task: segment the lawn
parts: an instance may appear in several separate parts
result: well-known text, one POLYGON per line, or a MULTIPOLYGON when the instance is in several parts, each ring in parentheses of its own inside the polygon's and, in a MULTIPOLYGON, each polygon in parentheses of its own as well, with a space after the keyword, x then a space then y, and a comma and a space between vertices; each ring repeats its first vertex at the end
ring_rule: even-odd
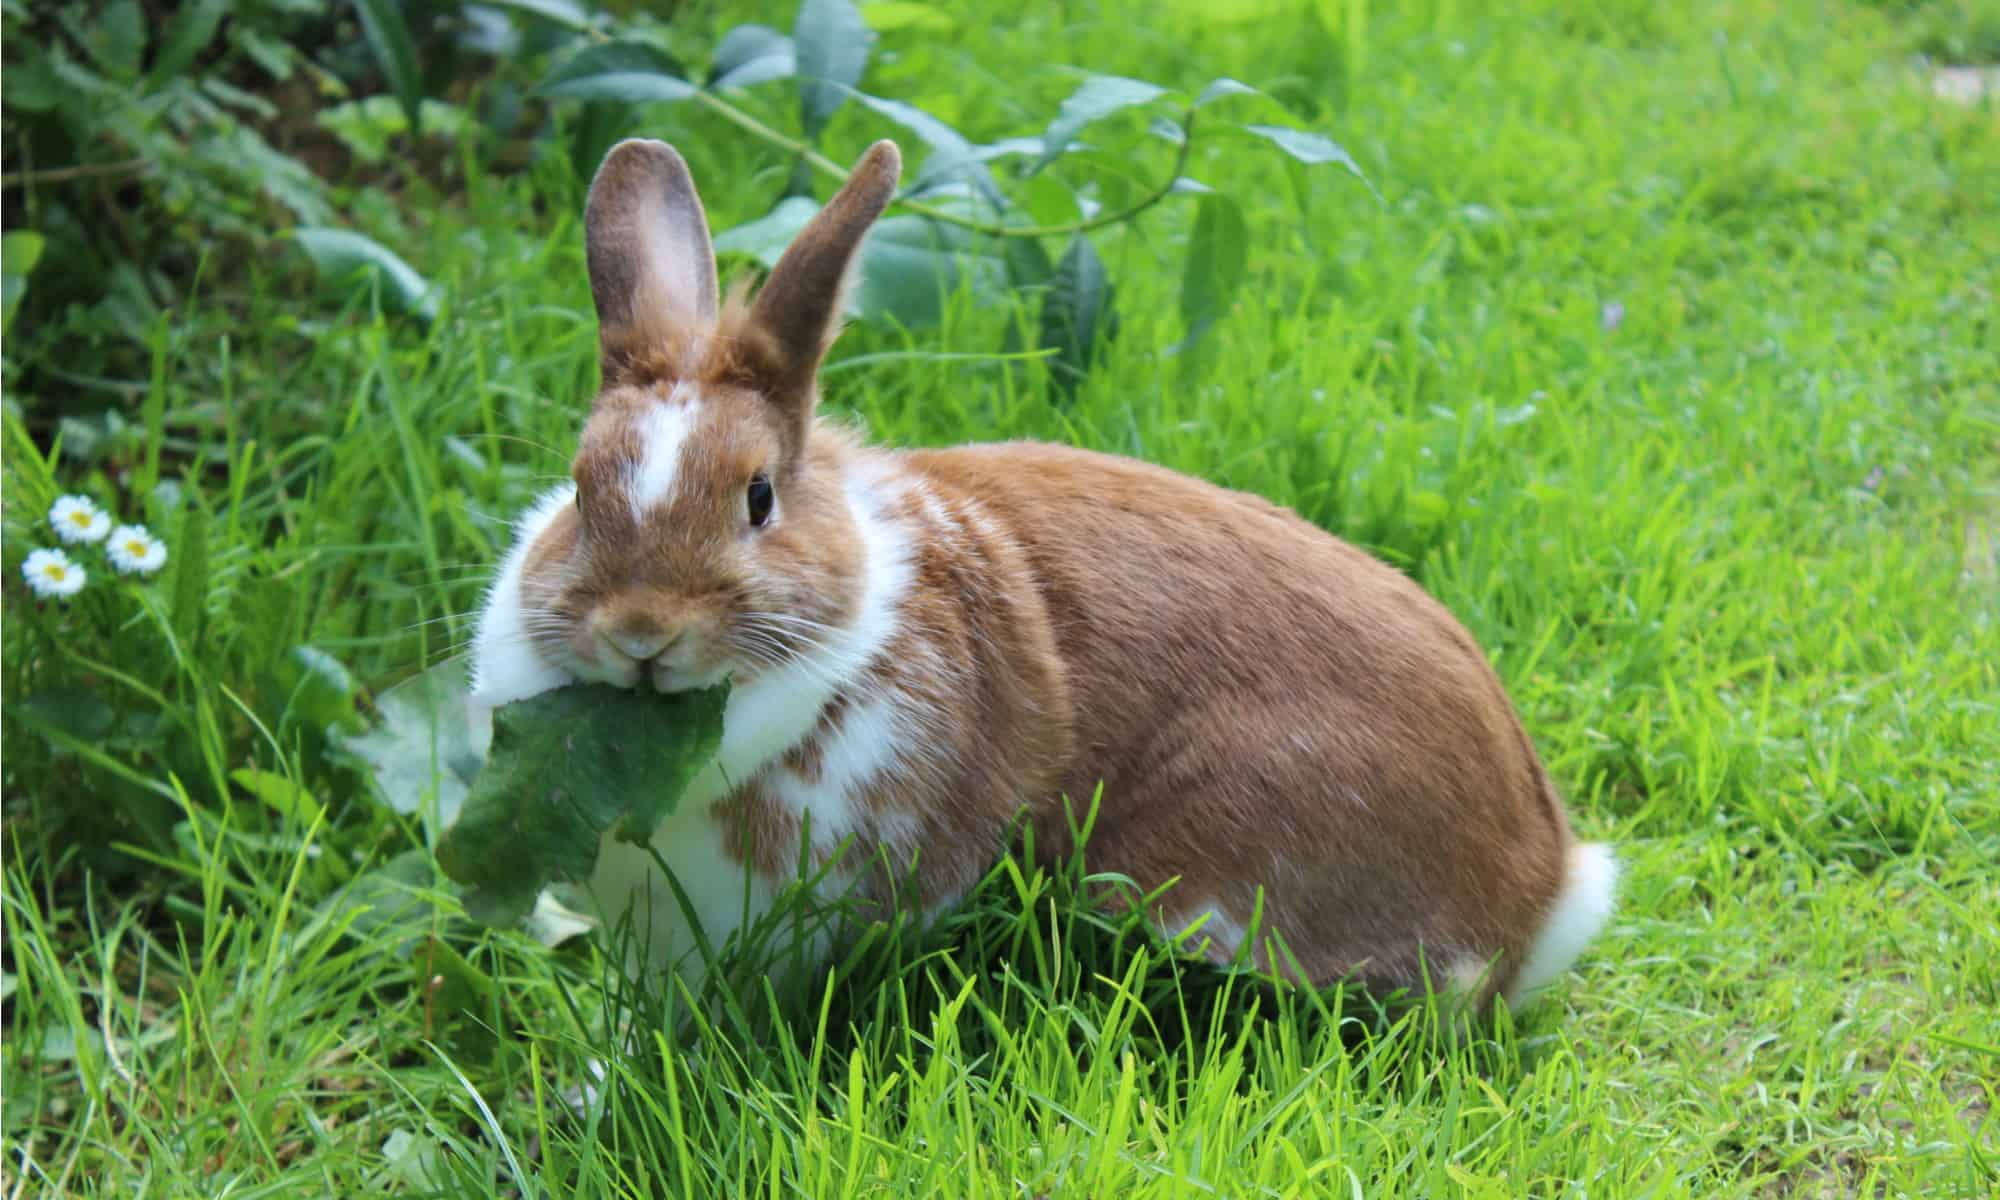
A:
MULTIPOLYGON (((958 291, 926 329, 859 321, 832 353, 825 401, 892 445, 1033 436, 1130 454, 1266 495, 1407 570, 1458 614, 1493 659, 1585 837, 1616 842, 1627 872, 1609 930, 1537 1006, 1453 1037, 1428 1010, 1378 1015, 1354 996, 1282 994, 1196 966, 1065 901, 1075 876, 1002 865, 970 903, 932 930, 875 931, 829 974, 788 962, 779 939, 726 952, 730 989, 695 996, 619 974, 611 946, 478 929, 418 853, 435 831, 382 805, 323 729, 369 719, 385 689, 457 653, 518 506, 565 466, 597 371, 574 162, 553 151, 524 164, 399 173, 340 212, 434 282, 435 321, 400 316, 378 294, 317 291, 283 242, 216 263, 135 360, 23 362, 12 334, 5 449, 3 1195, 1232 1196, 1988 1196, 2000 1180, 2000 353, 2000 100, 1941 100, 1918 55, 2000 58, 2000 26, 1969 3, 1537 1, 1519 5, 1081 0, 974 20, 965 6, 864 5, 880 32, 864 87, 927 109, 980 141, 1039 133, 1085 68, 1193 92, 1225 75, 1269 94, 1197 131, 1185 171, 1238 200, 1249 245, 1243 285, 1190 346, 1181 297, 1195 202, 1181 195, 1092 236, 1116 288, 1117 334, 1079 383, 1022 358, 1016 307, 958 291), (20 569, 57 494, 80 491, 163 535, 170 561, 148 584, 98 579, 66 604, 32 597, 20 569), (1368 177, 1293 163, 1230 121, 1286 122, 1338 140, 1368 177)), ((786 183, 788 157, 698 104, 658 105, 619 118, 684 150, 717 230, 763 216, 786 183)), ((695 60, 738 20, 790 23, 790 6, 687 5, 673 27, 695 60)), ((841 163, 880 135, 922 148, 879 114, 848 104, 821 137, 841 163)), ((1056 168, 1068 180, 1156 175, 1173 153, 1161 142, 1056 168)), ((737 103, 775 128, 797 124, 789 92, 750 90, 737 103)))

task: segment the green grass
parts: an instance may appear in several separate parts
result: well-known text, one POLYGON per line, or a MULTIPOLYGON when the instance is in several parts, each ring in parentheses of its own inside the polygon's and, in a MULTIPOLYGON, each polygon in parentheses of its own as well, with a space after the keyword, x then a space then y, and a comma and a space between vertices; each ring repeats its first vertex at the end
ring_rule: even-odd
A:
MULTIPOLYGON (((295 297, 279 264, 160 327, 153 372, 119 395, 132 430, 112 458, 44 464, 49 431, 7 419, 4 1187, 7 1195, 735 1195, 1984 1196, 2000 1185, 2000 576, 2000 217, 1996 114, 1937 103, 1908 57, 1973 18, 1958 6, 1765 3, 1372 6, 1366 29, 1330 36, 1297 4, 1229 25, 1197 5, 1039 5, 1003 26, 886 35, 871 82, 986 137, 1028 132, 1072 83, 1050 59, 1192 87, 1222 73, 1262 86, 1354 151, 1385 199, 1331 172, 1296 182, 1270 153, 1222 135, 1198 145, 1190 170, 1244 199, 1255 247, 1243 298, 1196 353, 1170 358, 1185 208, 1103 241, 1124 323, 1103 367, 1063 409, 1037 373, 965 356, 1001 346, 1006 314, 959 298, 935 334, 851 330, 826 378, 829 401, 897 445, 1030 435, 1128 452, 1273 497, 1411 571, 1458 613, 1493 657, 1586 835, 1617 840, 1629 865, 1620 915, 1540 1008, 1463 1039, 1423 1012, 1384 1017, 1190 970, 1062 901, 1071 880, 1000 874, 940 931, 876 939, 830 977, 735 962, 741 992, 688 1000, 618 978, 593 947, 474 933, 440 900, 389 920, 360 904, 365 869, 422 842, 325 752, 321 690, 291 654, 310 643, 380 688, 456 647, 514 507, 564 460, 595 373, 573 174, 561 161, 372 215, 373 229, 446 287, 445 313, 429 331, 295 297), (17 566, 56 487, 89 489, 166 532, 181 564, 204 528, 204 568, 54 609, 26 599, 17 566), (247 766, 289 777, 312 801, 261 802, 229 778, 247 766), (562 1100, 602 1057, 610 1082, 580 1117, 562 1100), (624 1003, 642 1014, 627 1037, 606 1016, 624 1003)), ((759 214, 786 170, 715 122, 676 108, 651 127, 686 150, 719 228, 759 214)), ((836 157, 886 131, 850 111, 834 124, 836 157)))

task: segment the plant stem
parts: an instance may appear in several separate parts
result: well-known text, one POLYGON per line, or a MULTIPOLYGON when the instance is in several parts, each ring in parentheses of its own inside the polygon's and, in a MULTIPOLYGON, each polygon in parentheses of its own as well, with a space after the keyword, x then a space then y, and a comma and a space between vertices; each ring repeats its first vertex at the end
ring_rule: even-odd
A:
POLYGON ((111 163, 87 164, 41 170, 21 170, 0 175, 0 189, 42 183, 55 183, 80 179, 138 173, 148 170, 152 164, 146 158, 134 158, 111 163))
MULTIPOLYGON (((1169 196, 1187 164, 1193 138, 1194 110, 1189 108, 1181 120, 1182 136, 1173 168, 1156 188, 1134 203, 1116 211, 1067 224, 1022 226, 983 221, 909 199, 893 201, 902 210, 982 235, 1005 238, 1066 237, 1130 220, 1169 196)), ((719 116, 756 137, 797 156, 820 173, 845 183, 850 172, 808 143, 782 133, 704 88, 695 94, 700 103, 719 116)))

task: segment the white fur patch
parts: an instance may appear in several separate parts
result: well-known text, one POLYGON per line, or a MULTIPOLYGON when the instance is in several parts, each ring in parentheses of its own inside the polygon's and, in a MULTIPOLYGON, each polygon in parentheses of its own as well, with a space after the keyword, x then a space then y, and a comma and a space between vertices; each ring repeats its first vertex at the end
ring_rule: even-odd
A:
MULTIPOLYGON (((777 891, 726 854, 722 828, 704 805, 690 805, 684 800, 654 833, 650 843, 685 891, 705 937, 719 951, 731 935, 745 929, 769 911, 777 891)), ((629 914, 634 948, 650 971, 676 967, 690 987, 697 986, 706 968, 695 951, 698 943, 673 890, 660 875, 649 852, 607 833, 601 838, 597 865, 586 890, 609 928, 629 914)))
POLYGON ((896 706, 889 698, 873 698, 850 707, 834 732, 821 741, 821 771, 818 781, 811 783, 789 770, 775 771, 771 777, 776 798, 801 817, 809 818, 815 848, 829 849, 850 833, 862 831, 864 820, 856 802, 861 791, 879 774, 895 764, 902 741, 896 706))
POLYGON ((575 498, 575 485, 563 484, 547 491, 516 521, 513 545, 486 594, 473 644, 470 701, 488 708, 523 699, 575 680, 572 674, 547 661, 533 646, 521 597, 521 583, 527 559, 536 540, 575 498))
POLYGON ((1244 927, 1211 904, 1187 913, 1184 917, 1170 921, 1161 918, 1156 924, 1161 934, 1171 940, 1187 935, 1183 947, 1189 951, 1203 953, 1214 963, 1225 964, 1233 959, 1241 946, 1245 933, 1244 927))
POLYGON ((1597 843, 1578 843, 1573 847, 1567 865, 1565 881, 1548 918, 1506 991, 1508 1005, 1518 1007, 1526 998, 1564 972, 1607 921, 1614 906, 1620 866, 1608 845, 1597 843))
POLYGON ((635 518, 642 519, 647 511, 666 500, 672 495, 687 438, 694 424, 701 398, 685 383, 677 383, 667 402, 649 409, 639 423, 642 447, 640 459, 627 478, 628 500, 635 518))

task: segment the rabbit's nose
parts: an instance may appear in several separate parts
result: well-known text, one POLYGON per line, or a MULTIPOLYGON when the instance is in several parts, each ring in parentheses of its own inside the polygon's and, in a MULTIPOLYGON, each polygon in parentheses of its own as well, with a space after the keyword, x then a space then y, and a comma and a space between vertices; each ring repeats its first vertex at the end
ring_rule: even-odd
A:
POLYGON ((681 638, 682 630, 670 631, 647 630, 635 632, 614 632, 606 634, 606 641, 617 651, 635 662, 642 663, 652 660, 667 652, 681 638))

